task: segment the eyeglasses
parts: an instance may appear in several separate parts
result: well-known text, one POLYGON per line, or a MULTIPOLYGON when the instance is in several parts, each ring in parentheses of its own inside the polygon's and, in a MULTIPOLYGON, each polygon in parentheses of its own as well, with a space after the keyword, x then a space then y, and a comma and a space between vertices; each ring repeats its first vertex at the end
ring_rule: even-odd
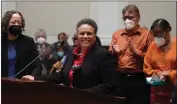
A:
POLYGON ((128 19, 131 20, 135 17, 133 16, 124 16, 123 19, 124 20, 128 19))

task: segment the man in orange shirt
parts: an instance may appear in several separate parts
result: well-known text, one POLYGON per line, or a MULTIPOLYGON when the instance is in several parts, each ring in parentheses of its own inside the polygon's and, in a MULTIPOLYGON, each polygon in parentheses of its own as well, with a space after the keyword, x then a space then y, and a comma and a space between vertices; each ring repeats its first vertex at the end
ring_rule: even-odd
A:
POLYGON ((176 82, 176 68, 177 64, 176 57, 176 38, 171 38, 170 34, 171 28, 170 24, 164 19, 158 19, 152 24, 151 28, 151 32, 152 30, 154 36, 154 40, 149 47, 144 59, 144 72, 145 72, 147 76, 155 76, 153 75, 159 76, 159 80, 160 79, 163 81, 165 81, 165 84, 160 86, 152 86, 152 99, 151 98, 152 104, 157 104, 155 103, 162 104, 171 104, 170 99, 171 101, 173 88, 176 82))
POLYGON ((140 15, 139 10, 136 5, 127 5, 122 11, 123 16, 123 20, 126 28, 118 30, 113 34, 111 44, 109 50, 114 54, 115 54, 118 59, 118 65, 117 74, 120 90, 119 88, 117 94, 120 96, 126 96, 130 104, 149 104, 149 94, 148 89, 146 85, 146 79, 144 74, 142 70, 143 70, 143 58, 152 40, 152 36, 148 30, 146 28, 140 27, 139 23, 140 15))

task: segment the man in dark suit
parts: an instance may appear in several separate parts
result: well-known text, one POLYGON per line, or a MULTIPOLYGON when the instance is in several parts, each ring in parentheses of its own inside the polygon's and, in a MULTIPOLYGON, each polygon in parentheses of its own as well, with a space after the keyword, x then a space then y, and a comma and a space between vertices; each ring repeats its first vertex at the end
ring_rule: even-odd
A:
POLYGON ((41 71, 41 66, 38 59, 36 61, 32 62, 32 60, 34 60, 38 55, 38 54, 33 38, 26 36, 22 34, 22 30, 24 30, 25 24, 24 19, 21 13, 17 11, 11 10, 12 11, 7 11, 2 19, 1 26, 1 31, 2 29, 1 36, 2 43, 1 48, 2 51, 1 56, 1 77, 5 77, 14 78, 12 77, 20 78, 25 75, 28 74, 30 74, 34 76, 39 75, 40 75, 41 71), (32 63, 30 64, 31 61, 32 63), (21 70, 24 69, 23 71, 21 70))
POLYGON ((56 62, 57 62, 58 58, 57 54, 53 47, 55 46, 49 48, 50 44, 46 42, 47 37, 46 35, 46 31, 42 29, 38 29, 35 33, 36 46, 39 54, 44 53, 38 58, 41 60, 42 70, 42 75, 47 74, 49 73, 50 69, 51 69, 53 64, 56 62))
POLYGON ((88 19, 82 19, 82 20, 78 22, 76 29, 78 36, 78 41, 80 45, 79 46, 74 48, 72 53, 70 54, 69 55, 67 61, 66 59, 66 63, 61 71, 60 71, 55 75, 51 75, 39 76, 35 77, 28 75, 24 76, 23 79, 28 80, 44 80, 52 82, 61 83, 72 88, 73 87, 83 89, 87 89, 87 90, 95 92, 104 94, 108 94, 108 95, 113 93, 116 87, 115 82, 116 84, 115 78, 116 68, 117 64, 116 66, 117 61, 115 57, 105 49, 96 44, 96 37, 97 29, 98 29, 97 25, 94 20, 88 19))

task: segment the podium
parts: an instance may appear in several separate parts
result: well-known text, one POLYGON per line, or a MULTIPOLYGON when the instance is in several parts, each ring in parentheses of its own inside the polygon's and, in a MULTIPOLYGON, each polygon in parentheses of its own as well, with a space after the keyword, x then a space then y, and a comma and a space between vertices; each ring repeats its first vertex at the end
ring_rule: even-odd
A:
POLYGON ((1 78, 2 88, 1 92, 2 94, 1 96, 2 104, 126 104, 125 102, 125 98, 114 97, 90 92, 79 89, 74 88, 70 88, 66 86, 59 85, 52 83, 41 81, 25 81, 17 79, 1 78))

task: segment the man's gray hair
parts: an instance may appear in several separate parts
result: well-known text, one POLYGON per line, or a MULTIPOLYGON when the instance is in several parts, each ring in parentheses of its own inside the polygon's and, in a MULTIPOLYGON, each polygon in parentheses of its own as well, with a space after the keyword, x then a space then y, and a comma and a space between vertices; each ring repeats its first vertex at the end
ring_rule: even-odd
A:
POLYGON ((35 33, 35 39, 40 36, 42 36, 46 38, 46 31, 43 29, 38 29, 35 33))

